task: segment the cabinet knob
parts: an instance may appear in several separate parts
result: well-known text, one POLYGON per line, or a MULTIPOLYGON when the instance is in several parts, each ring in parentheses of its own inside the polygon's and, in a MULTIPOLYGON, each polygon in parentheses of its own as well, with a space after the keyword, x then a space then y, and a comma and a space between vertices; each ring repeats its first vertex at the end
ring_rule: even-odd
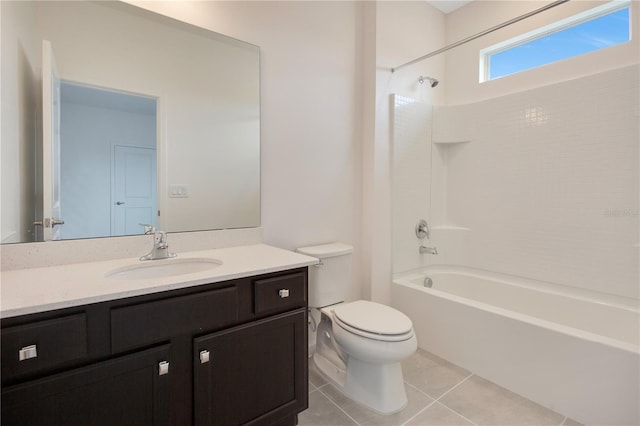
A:
POLYGON ((165 375, 169 373, 169 362, 167 361, 162 361, 158 363, 159 369, 159 376, 165 375))
POLYGON ((285 298, 289 297, 290 293, 289 289, 280 289, 278 294, 280 298, 285 298))
POLYGON ((199 355, 201 364, 208 363, 210 360, 210 353, 208 350, 204 350, 199 353, 199 355))
POLYGON ((19 350, 19 361, 23 361, 29 359, 36 358, 37 356, 37 346, 35 345, 31 345, 24 347, 19 350))

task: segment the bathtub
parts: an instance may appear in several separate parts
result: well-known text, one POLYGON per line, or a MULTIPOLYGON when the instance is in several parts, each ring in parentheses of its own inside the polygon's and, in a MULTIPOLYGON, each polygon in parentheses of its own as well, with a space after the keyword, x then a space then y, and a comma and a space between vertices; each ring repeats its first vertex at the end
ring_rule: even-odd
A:
POLYGON ((394 276, 391 293, 393 306, 406 314, 412 319, 420 347, 495 383, 551 409, 588 425, 640 425, 640 383, 640 322, 637 300, 590 294, 566 287, 467 268, 440 268, 424 269, 394 276), (432 288, 424 287, 425 276, 432 279, 432 288))

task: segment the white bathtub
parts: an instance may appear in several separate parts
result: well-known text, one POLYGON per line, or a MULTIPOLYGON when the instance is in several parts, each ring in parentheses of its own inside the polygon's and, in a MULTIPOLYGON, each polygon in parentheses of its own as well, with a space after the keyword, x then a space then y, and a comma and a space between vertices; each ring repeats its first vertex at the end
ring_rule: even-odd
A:
POLYGON ((583 293, 564 287, 492 273, 461 268, 428 268, 423 270, 394 276, 392 288, 392 305, 412 318, 420 347, 467 369, 476 374, 567 416, 589 425, 640 425, 640 321, 637 301, 583 293), (433 279, 432 289, 423 286, 425 275, 433 279))

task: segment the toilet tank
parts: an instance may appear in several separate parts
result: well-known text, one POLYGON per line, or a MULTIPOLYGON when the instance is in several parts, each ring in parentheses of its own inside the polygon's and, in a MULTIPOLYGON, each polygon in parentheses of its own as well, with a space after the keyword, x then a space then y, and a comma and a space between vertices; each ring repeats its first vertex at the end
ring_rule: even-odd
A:
POLYGON ((349 285, 351 274, 351 254, 353 251, 353 247, 349 245, 341 243, 331 243, 322 245, 310 246, 297 249, 300 253, 320 259, 320 265, 313 266, 309 267, 309 287, 308 291, 309 307, 318 308, 345 301, 349 293, 349 285))

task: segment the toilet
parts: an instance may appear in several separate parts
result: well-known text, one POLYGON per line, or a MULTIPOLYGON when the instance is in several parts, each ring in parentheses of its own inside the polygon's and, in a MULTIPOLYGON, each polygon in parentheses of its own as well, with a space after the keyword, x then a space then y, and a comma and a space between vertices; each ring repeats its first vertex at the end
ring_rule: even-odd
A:
POLYGON ((320 259, 320 264, 309 268, 309 308, 320 310, 320 321, 316 329, 316 345, 313 361, 322 376, 348 397, 380 414, 391 414, 402 410, 407 405, 401 363, 417 350, 417 342, 410 319, 398 310, 378 303, 363 300, 345 302, 348 288, 351 254, 354 248, 341 242, 300 248, 296 251, 320 259))

